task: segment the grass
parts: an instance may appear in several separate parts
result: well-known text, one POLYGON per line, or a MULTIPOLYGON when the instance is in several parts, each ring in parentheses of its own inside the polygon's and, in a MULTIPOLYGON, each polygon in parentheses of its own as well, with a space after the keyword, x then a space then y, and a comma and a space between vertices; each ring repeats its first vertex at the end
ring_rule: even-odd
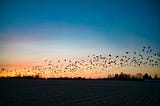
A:
POLYGON ((0 79, 0 99, 1 97, 0 104, 2 106, 9 106, 18 105, 22 106, 22 105, 26 106, 30 105, 59 106, 160 106, 160 83, 158 82, 133 81, 103 80, 55 80, 51 79, 47 80, 35 79, 0 79))

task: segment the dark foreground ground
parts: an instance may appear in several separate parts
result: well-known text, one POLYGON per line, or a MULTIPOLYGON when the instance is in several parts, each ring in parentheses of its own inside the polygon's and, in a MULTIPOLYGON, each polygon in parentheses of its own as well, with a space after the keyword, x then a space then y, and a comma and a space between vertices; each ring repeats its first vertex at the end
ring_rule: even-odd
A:
POLYGON ((160 82, 155 82, 133 81, 119 81, 97 80, 49 80, 29 79, 0 79, 0 106, 9 106, 17 105, 21 106, 25 105, 26 106, 34 105, 53 106, 160 106, 160 82))

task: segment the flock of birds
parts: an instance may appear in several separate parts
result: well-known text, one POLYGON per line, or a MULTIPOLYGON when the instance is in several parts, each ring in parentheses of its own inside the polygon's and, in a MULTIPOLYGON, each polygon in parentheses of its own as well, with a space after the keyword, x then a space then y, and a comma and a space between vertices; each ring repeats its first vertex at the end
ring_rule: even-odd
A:
MULTIPOLYGON (((93 54, 92 56, 87 56, 87 58, 86 59, 76 60, 75 61, 67 59, 59 60, 58 59, 57 64, 56 66, 50 59, 46 59, 43 61, 45 65, 36 65, 31 68, 33 69, 28 69, 24 68, 25 72, 25 74, 30 73, 31 73, 34 75, 45 76, 49 75, 53 77, 58 77, 58 75, 60 75, 59 77, 68 73, 72 74, 71 73, 76 75, 81 73, 82 74, 86 72, 84 71, 89 71, 92 73, 98 74, 98 73, 110 71, 124 67, 131 67, 133 68, 150 66, 151 67, 159 67, 160 65, 160 52, 154 52, 151 48, 150 46, 144 46, 140 52, 131 52, 127 51, 123 54, 125 55, 116 55, 109 54, 106 56, 101 55, 97 55, 93 54)), ((4 68, 0 70, 0 74, 1 73, 5 71, 8 71, 4 68)), ((10 73, 12 70, 8 70, 10 73)), ((24 75, 24 70, 23 73, 24 75)))

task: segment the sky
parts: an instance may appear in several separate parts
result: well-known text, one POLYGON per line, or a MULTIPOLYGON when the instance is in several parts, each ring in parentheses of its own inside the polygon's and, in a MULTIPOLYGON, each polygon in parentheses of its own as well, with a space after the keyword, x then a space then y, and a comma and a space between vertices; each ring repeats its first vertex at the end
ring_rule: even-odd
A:
POLYGON ((42 61, 46 58, 50 58, 54 60, 68 58, 74 59, 75 58, 83 58, 88 55, 106 53, 120 54, 126 50, 139 50, 145 45, 151 45, 154 50, 160 50, 160 20, 160 2, 157 0, 0 0, 0 64, 23 64, 34 63, 42 61))

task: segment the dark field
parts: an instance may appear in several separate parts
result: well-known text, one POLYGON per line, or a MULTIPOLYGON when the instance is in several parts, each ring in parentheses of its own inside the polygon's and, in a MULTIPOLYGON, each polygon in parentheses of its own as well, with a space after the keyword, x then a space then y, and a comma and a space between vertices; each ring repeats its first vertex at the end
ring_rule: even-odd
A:
POLYGON ((155 82, 133 81, 120 81, 98 80, 49 80, 29 79, 0 79, 0 104, 1 106, 16 105, 22 106, 23 105, 40 105, 49 106, 47 105, 56 106, 109 106, 160 106, 160 82, 155 82))

